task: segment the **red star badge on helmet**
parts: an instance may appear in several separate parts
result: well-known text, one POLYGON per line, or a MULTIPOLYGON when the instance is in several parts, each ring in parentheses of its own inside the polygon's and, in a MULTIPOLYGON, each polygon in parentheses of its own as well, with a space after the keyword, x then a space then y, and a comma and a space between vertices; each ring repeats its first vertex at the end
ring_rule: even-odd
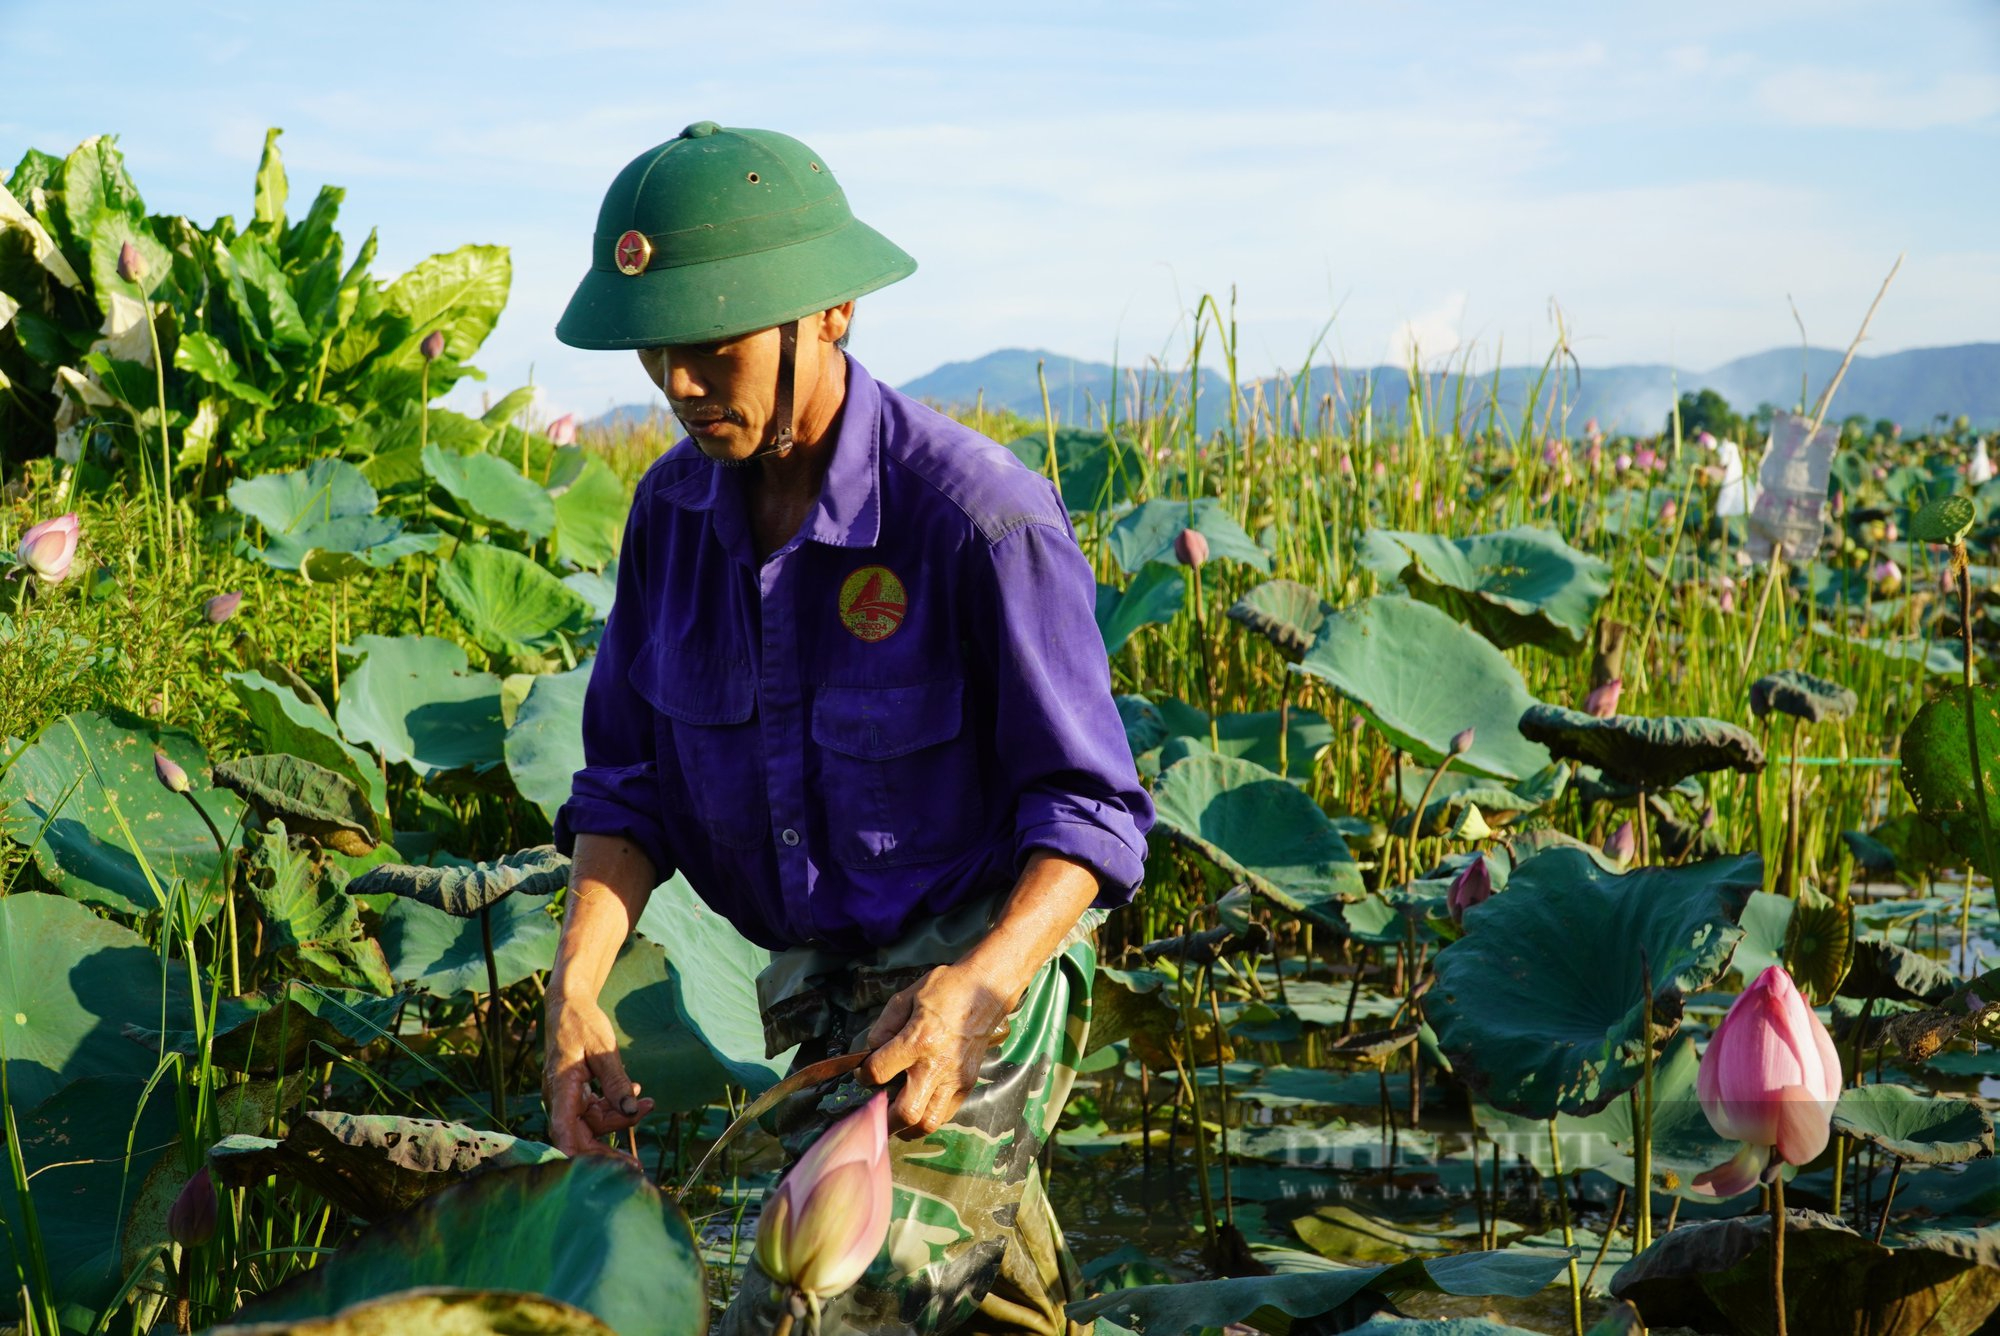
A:
POLYGON ((619 237, 614 250, 614 261, 620 272, 629 276, 639 275, 648 268, 653 248, 648 237, 636 230, 628 230, 619 237))

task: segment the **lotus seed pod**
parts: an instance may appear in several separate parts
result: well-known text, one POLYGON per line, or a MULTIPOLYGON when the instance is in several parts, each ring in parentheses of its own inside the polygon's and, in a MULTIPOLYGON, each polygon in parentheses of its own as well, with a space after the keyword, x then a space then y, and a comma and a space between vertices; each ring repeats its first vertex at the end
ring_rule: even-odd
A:
POLYGON ((209 598, 204 605, 204 615, 209 623, 219 625, 231 619, 237 612, 244 597, 243 591, 232 591, 209 598))
POLYGON ((117 275, 126 282, 138 283, 145 277, 147 266, 143 256, 130 240, 125 240, 121 245, 116 267, 117 275))
POLYGON ((218 1202, 208 1168, 205 1164, 184 1187, 170 1209, 167 1221, 169 1236, 183 1248, 201 1247, 212 1238, 217 1224, 218 1202))
POLYGON ((1190 528, 1181 531, 1174 540, 1175 555, 1181 564, 1199 569, 1209 557, 1209 546, 1206 537, 1198 530, 1190 528))
POLYGON ((419 346, 420 353, 428 363, 435 360, 443 354, 446 339, 441 331, 433 330, 424 337, 419 346))
POLYGON ((154 762, 156 775, 160 783, 170 791, 179 794, 187 794, 191 788, 191 783, 184 769, 174 761, 163 751, 155 749, 154 762))

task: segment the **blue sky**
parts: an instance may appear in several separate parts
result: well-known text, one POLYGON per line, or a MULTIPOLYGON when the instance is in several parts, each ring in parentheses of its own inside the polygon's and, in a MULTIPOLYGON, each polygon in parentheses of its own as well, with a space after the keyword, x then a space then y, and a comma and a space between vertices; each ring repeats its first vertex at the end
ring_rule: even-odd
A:
POLYGON ((1475 361, 1539 361, 1551 347, 1556 306, 1585 365, 1648 361, 1698 368, 1797 340, 1789 296, 1816 344, 1843 346, 1898 251, 1909 257, 1873 328, 1868 351, 2000 339, 2000 5, 1988 0, 1501 5, 1418 0, 1216 4, 1011 3, 996 8, 887 3, 274 3, 0 0, 0 171, 30 145, 63 153, 91 133, 116 132, 150 208, 196 217, 244 213, 264 127, 279 124, 295 201, 327 181, 345 186, 349 243, 380 227, 379 275, 473 240, 513 248, 514 301, 480 359, 495 394, 534 377, 555 413, 647 398, 634 358, 563 349, 550 330, 580 272, 601 193, 622 163, 698 118, 781 129, 810 143, 838 174, 857 212, 919 258, 916 275, 862 302, 853 351, 892 382, 1003 346, 1034 346, 1082 357, 1181 361, 1195 299, 1236 287, 1245 368, 1296 367, 1329 319, 1328 347, 1348 363, 1474 349, 1475 361))

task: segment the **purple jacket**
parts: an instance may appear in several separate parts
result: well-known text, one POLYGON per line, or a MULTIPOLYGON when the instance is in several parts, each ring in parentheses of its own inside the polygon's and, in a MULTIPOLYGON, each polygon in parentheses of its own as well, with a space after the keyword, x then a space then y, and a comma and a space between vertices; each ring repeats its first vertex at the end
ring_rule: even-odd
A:
POLYGON ((772 950, 805 943, 853 952, 895 941, 912 923, 1011 884, 1032 849, 1048 848, 1097 871, 1100 908, 1128 902, 1140 880, 1153 805, 1136 778, 1093 614, 1095 583, 1054 487, 997 444, 884 386, 852 359, 822 496, 800 532, 760 566, 754 554, 739 470, 718 469, 685 439, 654 463, 637 487, 619 564, 616 598, 588 689, 583 716, 584 766, 555 822, 556 845, 568 854, 580 832, 622 835, 647 850, 662 881, 675 869, 747 938, 772 950))

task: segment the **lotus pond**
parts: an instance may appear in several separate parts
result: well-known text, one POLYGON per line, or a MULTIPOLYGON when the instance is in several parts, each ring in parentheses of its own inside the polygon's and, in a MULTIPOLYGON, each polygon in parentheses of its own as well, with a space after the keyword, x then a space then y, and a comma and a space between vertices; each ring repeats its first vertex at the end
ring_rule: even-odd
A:
MULTIPOLYGON (((1058 482, 1099 578, 1098 618, 1134 757, 1160 813, 1143 891, 1105 927, 1089 1051, 1044 1172, 1086 1280, 1072 1315, 1104 1332, 1772 1331, 1774 1243, 1791 1332, 1962 1335, 2000 1328, 2000 1173, 1992 1156, 2000 920, 1993 889, 2000 696, 1976 681, 2000 637, 2000 494, 1969 433, 1832 427, 1824 543, 1761 556, 1721 444, 1666 423, 1633 438, 1566 423, 1557 359, 1534 402, 1503 409, 1453 383, 1394 406, 1246 389, 1217 433, 1196 433, 1184 375, 1151 371, 1093 426, 967 416, 1058 482), (1717 1134, 1702 1076, 1725 1012, 1774 965, 1796 984, 1837 1060, 1824 1146, 1719 1194, 1740 1142, 1717 1134)), ((0 1320, 24 1331, 698 1331, 730 1294, 779 1158, 755 1130, 689 1174, 786 1061, 765 1058, 750 982, 764 960, 675 881, 656 892, 604 995, 633 1075, 660 1104, 619 1161, 566 1161, 540 1139, 541 990, 562 917, 567 869, 546 842, 580 755, 579 720, 634 476, 671 438, 533 422, 524 391, 469 416, 440 406, 505 304, 506 252, 470 246, 381 281, 337 233, 338 190, 291 215, 274 132, 245 227, 150 215, 109 140, 23 160, 0 197, 0 537, 15 555, 0 621, 0 1084, 9 1184, 0 1190, 0 1320)), ((1233 371, 1229 322, 1206 300, 1194 318, 1233 371)))

